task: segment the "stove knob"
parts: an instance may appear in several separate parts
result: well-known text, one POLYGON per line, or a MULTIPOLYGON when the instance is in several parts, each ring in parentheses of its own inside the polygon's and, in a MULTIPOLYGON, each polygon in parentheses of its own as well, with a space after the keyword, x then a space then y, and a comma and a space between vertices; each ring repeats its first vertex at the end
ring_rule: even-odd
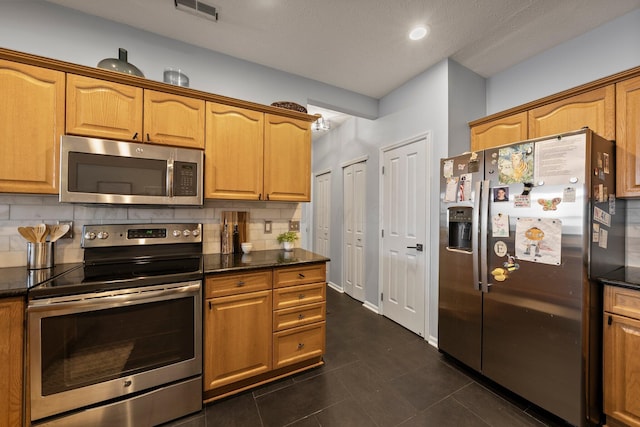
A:
POLYGON ((108 232, 100 231, 102 232, 98 232, 97 237, 100 239, 107 239, 109 236, 108 232))
POLYGON ((198 237, 200 233, 201 232, 197 229, 195 229, 192 231, 192 235, 195 237, 198 237))
POLYGON ((180 230, 174 230, 172 233, 174 237, 180 237, 181 235, 181 234, 180 230))
POLYGON ((183 234, 185 237, 189 237, 191 235, 191 231, 187 229, 186 228, 183 232, 183 234))
POLYGON ((96 238, 96 234, 93 232, 87 232, 84 234, 84 238, 88 240, 94 240, 96 238))

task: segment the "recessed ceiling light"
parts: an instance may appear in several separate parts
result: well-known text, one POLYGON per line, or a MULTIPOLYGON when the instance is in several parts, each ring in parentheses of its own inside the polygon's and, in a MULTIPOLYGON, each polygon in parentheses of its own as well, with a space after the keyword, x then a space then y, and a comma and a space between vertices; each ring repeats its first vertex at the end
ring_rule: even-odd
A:
POLYGON ((419 40, 423 38, 427 35, 429 31, 427 26, 418 26, 411 30, 409 34, 409 38, 412 40, 419 40))

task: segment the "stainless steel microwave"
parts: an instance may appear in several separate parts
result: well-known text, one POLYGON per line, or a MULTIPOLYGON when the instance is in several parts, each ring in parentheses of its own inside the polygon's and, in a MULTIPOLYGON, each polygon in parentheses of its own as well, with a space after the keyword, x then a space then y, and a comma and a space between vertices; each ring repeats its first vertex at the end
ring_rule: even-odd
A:
POLYGON ((111 204, 198 206, 203 204, 203 151, 192 149, 64 135, 61 140, 60 202, 111 204))

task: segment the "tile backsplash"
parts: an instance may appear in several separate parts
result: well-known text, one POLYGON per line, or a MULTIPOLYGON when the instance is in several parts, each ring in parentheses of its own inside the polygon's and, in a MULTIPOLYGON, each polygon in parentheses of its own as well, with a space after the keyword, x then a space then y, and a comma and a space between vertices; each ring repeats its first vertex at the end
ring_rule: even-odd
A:
POLYGON ((83 250, 80 246, 82 228, 86 224, 187 222, 203 223, 203 249, 205 253, 220 253, 220 219, 222 211, 249 211, 249 225, 248 234, 254 250, 278 249, 280 245, 276 239, 277 235, 288 230, 289 220, 300 221, 302 213, 301 205, 297 203, 277 202, 207 201, 202 208, 152 208, 117 206, 97 206, 66 204, 59 203, 56 196, 22 195, 10 195, 2 194, 0 198, 0 267, 26 266, 27 256, 27 244, 17 231, 18 226, 31 226, 41 223, 54 224, 58 221, 73 220, 74 239, 59 239, 55 244, 55 262, 58 264, 83 261, 83 250), (272 234, 264 234, 264 221, 272 221, 272 234))

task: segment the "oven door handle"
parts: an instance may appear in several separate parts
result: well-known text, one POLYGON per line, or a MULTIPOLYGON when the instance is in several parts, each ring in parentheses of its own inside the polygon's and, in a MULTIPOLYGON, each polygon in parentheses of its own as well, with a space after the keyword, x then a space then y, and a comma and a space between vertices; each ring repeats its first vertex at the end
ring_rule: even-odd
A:
POLYGON ((104 291, 85 294, 50 298, 49 299, 33 300, 29 302, 27 310, 31 312, 68 310, 71 311, 87 311, 96 307, 103 308, 148 302, 155 300, 165 299, 170 296, 178 298, 181 295, 196 293, 200 293, 201 281, 193 281, 177 284, 141 287, 130 289, 122 289, 110 291, 104 291))

